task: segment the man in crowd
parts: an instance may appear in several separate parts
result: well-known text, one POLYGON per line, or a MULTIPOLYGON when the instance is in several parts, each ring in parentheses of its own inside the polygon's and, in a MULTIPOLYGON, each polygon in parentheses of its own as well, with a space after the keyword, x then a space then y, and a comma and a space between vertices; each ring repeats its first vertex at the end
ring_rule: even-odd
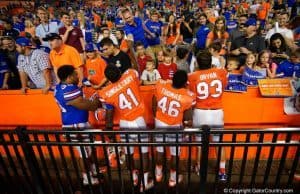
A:
POLYGON ((49 14, 47 10, 43 7, 39 7, 37 10, 37 15, 40 19, 40 24, 36 27, 35 32, 36 32, 36 36, 39 37, 39 38, 41 42, 43 47, 44 46, 50 48, 50 46, 48 42, 42 39, 45 38, 47 34, 52 33, 58 33, 58 26, 56 22, 50 22, 49 19, 49 14))
POLYGON ((22 88, 21 89, 22 93, 25 94, 27 88, 28 78, 33 82, 36 88, 42 88, 43 93, 47 94, 51 87, 53 81, 51 67, 48 54, 41 50, 37 49, 31 49, 32 44, 28 38, 21 37, 16 40, 16 49, 19 54, 18 59, 18 63, 17 67, 20 75, 22 88))
POLYGON ((108 65, 114 65, 120 69, 121 73, 123 73, 128 69, 132 67, 131 62, 129 56, 118 48, 116 44, 115 46, 113 42, 110 38, 104 38, 100 43, 105 57, 104 58, 107 62, 108 65))
POLYGON ((2 52, 6 62, 7 62, 8 67, 10 74, 9 72, 8 82, 7 80, 8 88, 11 89, 19 89, 21 88, 21 84, 19 75, 17 67, 17 58, 18 54, 16 50, 16 47, 15 42, 13 38, 9 36, 6 36, 1 38, 2 45, 1 52, 2 52))
POLYGON ((257 33, 256 20, 252 18, 249 18, 245 24, 246 28, 245 33, 246 34, 242 36, 233 41, 231 45, 231 49, 230 54, 238 57, 240 64, 245 64, 245 59, 247 54, 251 52, 255 53, 259 53, 263 50, 265 49, 265 42, 263 38, 259 35, 257 33))
POLYGON ((83 76, 83 63, 78 52, 77 51, 74 47, 64 44, 62 39, 60 35, 56 33, 49 33, 44 39, 43 37, 43 41, 48 41, 51 48, 52 49, 50 53, 50 61, 54 69, 54 72, 57 73, 57 69, 61 66, 66 64, 70 64, 75 67, 78 73, 79 79, 79 86, 83 85, 82 84, 83 76))
POLYGON ((64 44, 74 47, 80 54, 80 55, 83 62, 84 57, 84 53, 85 43, 83 36, 83 34, 80 28, 72 26, 72 25, 69 13, 65 12, 64 11, 61 15, 61 21, 63 22, 64 26, 58 29, 59 33, 62 38, 64 44))

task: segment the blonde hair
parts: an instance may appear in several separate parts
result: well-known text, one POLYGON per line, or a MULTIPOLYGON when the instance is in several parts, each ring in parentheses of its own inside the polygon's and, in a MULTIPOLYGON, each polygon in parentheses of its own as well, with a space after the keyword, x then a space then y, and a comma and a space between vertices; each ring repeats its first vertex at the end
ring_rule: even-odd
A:
POLYGON ((85 16, 83 12, 82 11, 78 11, 80 12, 77 12, 76 17, 77 15, 77 19, 79 20, 80 25, 84 25, 85 27, 85 16), (80 18, 78 18, 78 15, 80 15, 80 18))
POLYGON ((34 25, 33 23, 30 19, 26 19, 25 22, 25 27, 30 28, 34 27, 34 25))
MULTIPOLYGON (((246 59, 250 56, 252 56, 250 55, 254 56, 255 60, 254 63, 253 63, 251 68, 257 67, 256 66, 258 61, 258 57, 257 54, 256 54, 252 52, 251 52, 247 54, 246 59)), ((246 64, 248 67, 247 61, 246 64)))

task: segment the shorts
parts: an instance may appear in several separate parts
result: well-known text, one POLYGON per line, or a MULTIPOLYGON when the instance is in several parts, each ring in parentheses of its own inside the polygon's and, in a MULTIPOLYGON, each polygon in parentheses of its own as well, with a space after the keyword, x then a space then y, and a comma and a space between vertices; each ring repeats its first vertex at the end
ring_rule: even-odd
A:
MULTIPOLYGON (((132 121, 120 120, 119 126, 120 124, 120 130, 128 131, 133 130, 133 131, 140 130, 144 130, 146 129, 146 125, 145 121, 143 117, 138 117, 138 118, 132 121)), ((133 142, 139 142, 139 138, 137 134, 129 134, 128 137, 128 142, 132 143, 133 142)), ((140 142, 149 142, 149 138, 148 134, 140 134, 140 142)), ((121 138, 121 142, 127 142, 126 136, 125 134, 121 134, 120 136, 121 138)), ((142 153, 148 153, 148 147, 143 146, 142 149, 142 153)), ((133 154, 134 148, 133 146, 129 147, 130 153, 131 154, 133 154)), ((125 153, 127 154, 127 149, 125 149, 125 153)))
MULTIPOLYGON (((155 124, 156 128, 173 128, 169 130, 175 131, 177 127, 177 130, 181 128, 181 125, 169 125, 157 119, 155 119, 155 124)), ((176 134, 172 133, 174 134, 165 134, 165 142, 176 142, 176 134)), ((159 135, 155 135, 155 141, 159 143, 159 142, 163 142, 164 139, 162 134, 157 134, 159 135)), ((170 146, 170 152, 171 156, 176 156, 176 146, 170 146)), ((164 151, 163 147, 161 146, 157 146, 159 147, 156 147, 157 152, 163 153, 164 151)), ((182 142, 182 134, 178 134, 178 142, 182 142)), ((180 147, 178 147, 178 155, 180 155, 180 147)))
MULTIPOLYGON (((62 129, 66 131, 83 131, 87 129, 91 129, 91 125, 87 122, 83 123, 79 123, 67 125, 62 125, 62 129)), ((88 134, 77 134, 67 133, 70 135, 70 139, 72 142, 93 142, 94 138, 92 138, 92 141, 88 134)), ((65 134, 64 136, 67 138, 67 137, 65 134)))
MULTIPOLYGON (((83 123, 79 123, 67 125, 62 125, 62 129, 66 131, 82 131, 86 130, 91 129, 91 125, 87 122, 83 123)), ((90 143, 94 142, 94 136, 87 134, 76 134, 68 133, 70 138, 70 141, 73 142, 86 142, 90 143)), ((90 146, 85 146, 84 145, 83 150, 85 153, 85 158, 91 156, 92 152, 92 147, 90 146)), ((75 146, 79 153, 81 159, 83 156, 83 155, 81 151, 81 147, 79 146, 75 146)), ((68 138, 68 136, 64 135, 65 138, 68 138)))
MULTIPOLYGON (((214 109, 216 110, 209 109, 211 110, 205 109, 194 109, 193 114, 193 127, 201 128, 203 125, 207 125, 211 127, 212 128, 224 128, 224 113, 223 109, 214 109)), ((220 139, 220 135, 213 135, 213 140, 214 142, 218 142, 220 139)), ((201 141, 201 136, 202 135, 198 134, 196 136, 196 141, 201 141)))

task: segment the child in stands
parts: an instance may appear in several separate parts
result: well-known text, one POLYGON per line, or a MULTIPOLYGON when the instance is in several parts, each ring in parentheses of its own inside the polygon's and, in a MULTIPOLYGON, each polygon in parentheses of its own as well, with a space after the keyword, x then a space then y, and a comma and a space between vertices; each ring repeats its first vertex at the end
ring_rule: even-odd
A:
POLYGON ((272 62, 271 53, 267 50, 263 50, 260 54, 259 52, 258 59, 258 66, 262 68, 266 68, 267 73, 267 77, 271 78, 275 78, 276 76, 277 64, 272 62))
POLYGON ((153 59, 148 59, 146 63, 146 67, 142 74, 141 79, 143 85, 152 85, 156 84, 157 80, 161 79, 161 77, 157 69, 155 69, 155 64, 153 59))
POLYGON ((164 52, 164 62, 159 64, 158 66, 158 70, 160 74, 162 79, 165 80, 172 80, 174 74, 177 70, 177 66, 176 64, 172 62, 173 57, 170 49, 166 49, 164 52))

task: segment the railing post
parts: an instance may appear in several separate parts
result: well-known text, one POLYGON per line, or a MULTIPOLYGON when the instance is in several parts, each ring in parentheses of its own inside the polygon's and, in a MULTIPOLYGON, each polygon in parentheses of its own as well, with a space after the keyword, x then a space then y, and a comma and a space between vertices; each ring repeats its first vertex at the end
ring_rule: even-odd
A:
POLYGON ((202 125, 202 141, 201 150, 200 175, 200 194, 206 194, 206 188, 207 176, 208 162, 209 146, 210 128, 208 125, 204 125, 203 127, 202 125))
POLYGON ((38 162, 34 153, 32 146, 28 145, 29 139, 28 134, 27 136, 24 132, 26 131, 26 127, 22 126, 23 127, 17 127, 15 130, 17 134, 20 144, 22 148, 23 153, 31 174, 33 182, 36 188, 35 188, 37 193, 40 194, 46 193, 45 186, 42 180, 43 180, 43 178, 39 168, 38 162))

